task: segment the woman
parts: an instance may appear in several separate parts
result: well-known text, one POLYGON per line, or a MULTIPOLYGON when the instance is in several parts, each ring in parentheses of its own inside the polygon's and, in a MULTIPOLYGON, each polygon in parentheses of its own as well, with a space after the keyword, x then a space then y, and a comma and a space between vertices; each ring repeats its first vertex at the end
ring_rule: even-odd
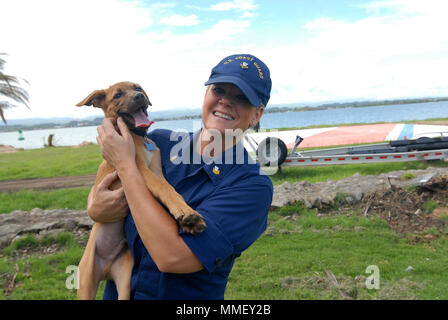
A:
MULTIPOLYGON (((134 258, 134 265, 131 281, 131 299, 223 299, 228 277, 236 258, 256 240, 266 228, 268 211, 272 202, 273 187, 269 178, 261 173, 259 166, 252 161, 242 146, 241 134, 260 120, 270 96, 271 84, 269 70, 263 62, 251 55, 232 55, 224 59, 214 68, 208 81, 202 109, 203 128, 195 133, 190 133, 186 139, 178 140, 179 135, 167 130, 154 130, 147 135, 154 141, 160 150, 165 178, 184 198, 189 205, 203 216, 207 227, 202 233, 195 235, 184 233, 167 211, 152 195, 146 187, 143 179, 136 166, 134 145, 128 131, 121 118, 116 121, 122 135, 116 132, 110 119, 105 119, 103 125, 98 127, 98 141, 104 158, 115 167, 116 173, 109 175, 100 186, 95 197, 89 196, 88 211, 90 216, 118 212, 124 216, 130 211, 126 218, 125 227, 126 238, 134 258), (123 188, 112 192, 107 188, 119 176, 123 188), (174 148, 181 151, 173 156, 174 148)), ((103 299, 117 299, 116 289, 113 282, 108 281, 103 299)))

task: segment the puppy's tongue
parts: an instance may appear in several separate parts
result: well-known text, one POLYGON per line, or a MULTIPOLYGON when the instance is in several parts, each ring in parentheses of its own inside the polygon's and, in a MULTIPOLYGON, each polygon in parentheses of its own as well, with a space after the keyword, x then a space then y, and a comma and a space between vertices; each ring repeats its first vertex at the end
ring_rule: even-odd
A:
POLYGON ((151 123, 146 116, 142 109, 141 108, 136 111, 130 114, 134 119, 136 129, 137 128, 141 127, 148 128, 151 124, 151 123))

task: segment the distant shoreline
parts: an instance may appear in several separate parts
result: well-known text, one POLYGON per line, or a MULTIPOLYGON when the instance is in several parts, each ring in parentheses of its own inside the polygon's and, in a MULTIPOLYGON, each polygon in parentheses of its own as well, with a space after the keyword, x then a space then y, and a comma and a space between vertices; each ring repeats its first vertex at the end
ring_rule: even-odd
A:
MULTIPOLYGON (((434 98, 402 99, 374 101, 361 101, 323 104, 313 107, 309 106, 297 107, 291 107, 267 106, 265 113, 278 113, 293 112, 316 111, 334 109, 357 108, 377 106, 411 104, 448 101, 448 97, 436 97, 434 98)), ((97 126, 101 124, 104 118, 103 117, 99 117, 92 120, 74 120, 63 124, 47 123, 32 125, 14 125, 0 126, 0 132, 12 132, 20 130, 30 131, 43 129, 66 128, 97 126)), ((168 117, 150 118, 154 121, 164 121, 183 120, 200 119, 202 115, 198 114, 199 115, 186 115, 174 117, 168 117)))

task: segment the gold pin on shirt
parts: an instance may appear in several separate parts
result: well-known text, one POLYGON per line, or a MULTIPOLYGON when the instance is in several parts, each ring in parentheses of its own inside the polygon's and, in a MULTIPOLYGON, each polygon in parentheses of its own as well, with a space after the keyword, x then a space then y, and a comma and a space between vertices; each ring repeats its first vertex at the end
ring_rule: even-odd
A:
POLYGON ((215 166, 214 167, 212 171, 215 175, 219 175, 220 173, 219 167, 215 166))

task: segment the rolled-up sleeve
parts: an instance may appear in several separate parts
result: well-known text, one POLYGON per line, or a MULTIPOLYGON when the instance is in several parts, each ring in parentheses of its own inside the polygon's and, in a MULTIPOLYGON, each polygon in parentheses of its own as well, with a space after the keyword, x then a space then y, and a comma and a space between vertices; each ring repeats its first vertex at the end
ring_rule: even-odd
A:
POLYGON ((231 255, 238 255, 250 246, 266 229, 268 212, 272 201, 273 191, 272 185, 270 181, 263 180, 259 181, 246 181, 239 184, 218 189, 203 201, 196 209, 204 218, 207 228, 201 233, 197 235, 192 235, 185 233, 180 229, 180 234, 185 242, 200 261, 208 272, 213 272, 226 259, 231 255))

